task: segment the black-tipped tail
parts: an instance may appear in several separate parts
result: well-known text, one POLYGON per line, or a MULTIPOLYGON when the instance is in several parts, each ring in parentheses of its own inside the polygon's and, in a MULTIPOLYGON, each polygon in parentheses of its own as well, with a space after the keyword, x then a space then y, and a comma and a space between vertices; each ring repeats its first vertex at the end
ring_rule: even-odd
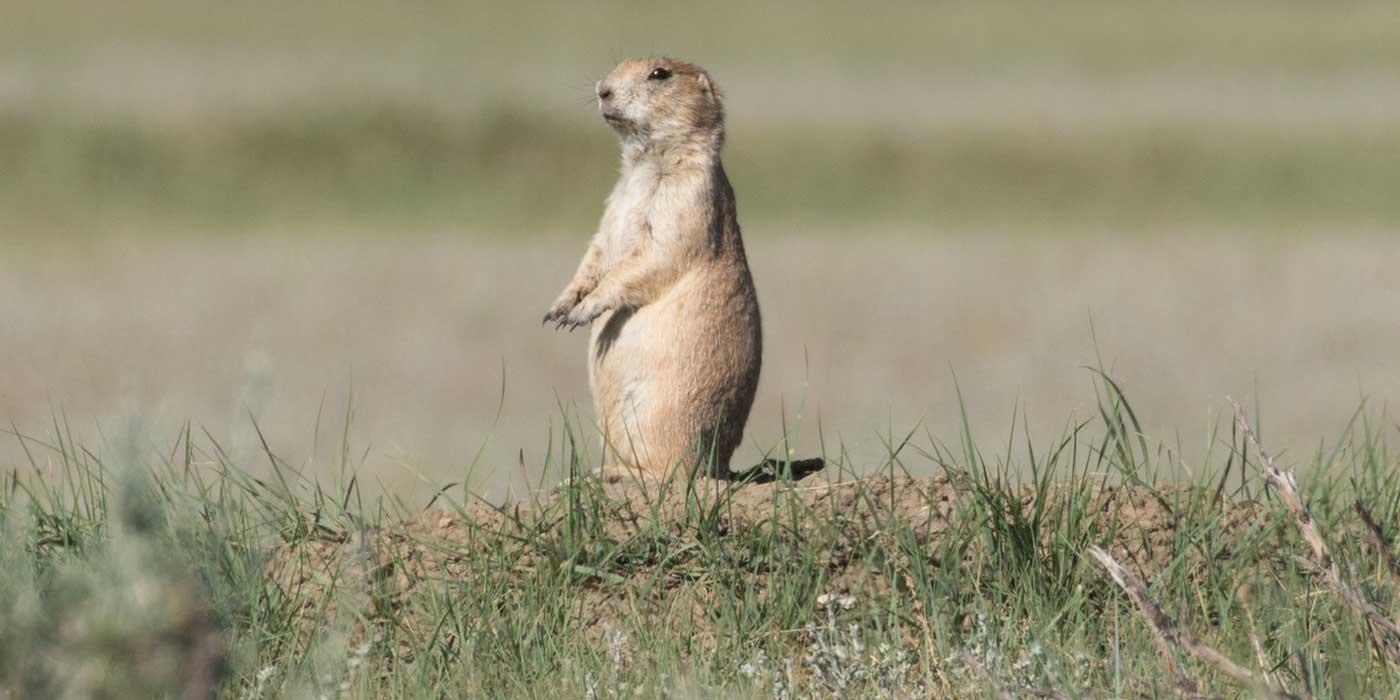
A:
POLYGON ((731 472, 727 477, 730 481, 746 483, 770 483, 776 481, 798 481, 823 470, 826 466, 823 458, 808 458, 810 459, 788 460, 768 459, 746 470, 731 472))

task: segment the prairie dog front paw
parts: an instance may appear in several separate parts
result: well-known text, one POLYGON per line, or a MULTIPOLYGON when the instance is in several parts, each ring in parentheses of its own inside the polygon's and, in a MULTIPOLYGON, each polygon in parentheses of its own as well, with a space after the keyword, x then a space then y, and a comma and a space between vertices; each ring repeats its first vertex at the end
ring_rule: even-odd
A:
POLYGON ((543 324, 555 322, 562 326, 570 312, 575 308, 584 295, 581 289, 570 287, 559 296, 543 318, 543 324))
POLYGON ((588 296, 572 308, 562 320, 561 325, 568 326, 571 331, 577 327, 587 325, 607 311, 608 305, 601 303, 595 296, 588 296))

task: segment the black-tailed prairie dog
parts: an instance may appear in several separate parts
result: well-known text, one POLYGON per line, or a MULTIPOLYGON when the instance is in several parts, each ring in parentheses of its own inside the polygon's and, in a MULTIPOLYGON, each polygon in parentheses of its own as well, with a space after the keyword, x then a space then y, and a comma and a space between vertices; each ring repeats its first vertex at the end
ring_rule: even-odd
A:
POLYGON ((720 161, 724 134, 724 112, 720 93, 706 72, 693 64, 667 58, 625 60, 595 85, 600 113, 621 138, 621 176, 607 199, 601 222, 574 276, 543 319, 571 328, 592 323, 589 368, 595 411, 604 437, 604 469, 623 468, 648 476, 700 466, 721 477, 729 474, 729 460, 740 442, 760 375, 761 331, 759 307, 737 221, 734 194, 720 161))

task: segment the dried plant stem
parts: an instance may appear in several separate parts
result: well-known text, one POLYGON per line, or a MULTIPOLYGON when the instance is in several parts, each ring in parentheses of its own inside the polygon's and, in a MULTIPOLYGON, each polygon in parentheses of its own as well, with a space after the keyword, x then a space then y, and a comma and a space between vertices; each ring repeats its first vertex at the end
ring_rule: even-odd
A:
POLYGON ((1315 577, 1323 579, 1344 602, 1360 613, 1374 626, 1387 634, 1390 638, 1391 643, 1384 646, 1385 652, 1393 662, 1400 663, 1400 650, 1396 644, 1400 639, 1400 626, 1388 618, 1385 613, 1372 603, 1361 590, 1333 577, 1332 571, 1319 567, 1315 562, 1299 557, 1294 557, 1295 563, 1315 577))
POLYGON ((1197 684, 1183 673, 1170 650, 1172 646, 1180 647, 1239 683, 1255 689, 1265 697, 1280 699, 1297 699, 1295 695, 1273 685, 1261 674, 1257 674, 1237 664, 1223 654, 1204 644, 1188 629, 1181 627, 1152 600, 1142 582, 1122 566, 1106 551, 1096 546, 1090 547, 1089 552, 1108 572, 1115 582, 1134 602, 1156 635, 1165 645, 1164 653, 1178 678, 1182 691, 1195 697, 1200 693, 1197 684))
POLYGON ((1276 685, 1281 685, 1277 675, 1268 670, 1272 665, 1266 653, 1257 631, 1257 627, 1252 614, 1246 607, 1245 611, 1250 630, 1249 637, 1255 653, 1255 659, 1262 675, 1266 680, 1276 685))
MULTIPOLYGON (((1381 557, 1390 577, 1388 582, 1392 593, 1392 603, 1400 598, 1400 567, 1383 532, 1370 511, 1359 499, 1353 505, 1366 526, 1370 541, 1381 557)), ((1390 619, 1400 624, 1400 611, 1391 615, 1390 619)))
POLYGON ((1242 408, 1231 399, 1239 426, 1255 449, 1267 482, 1276 488, 1285 505, 1293 516, 1312 553, 1312 560, 1294 559, 1304 568, 1323 581, 1346 603, 1365 617, 1370 623, 1390 636, 1390 643, 1383 647, 1391 661, 1400 664, 1400 626, 1372 603, 1362 590, 1348 582, 1342 575, 1317 527, 1315 520, 1300 498, 1296 479, 1292 472, 1279 468, 1260 442, 1242 408))
POLYGON ((1285 505, 1298 523, 1302 535, 1312 550, 1314 563, 1336 573, 1335 565, 1325 542, 1321 536, 1310 513, 1299 497, 1296 479, 1292 473, 1278 468, 1269 454, 1262 446, 1242 407, 1232 399, 1227 398, 1235 409, 1236 421, 1257 453, 1266 482, 1278 489, 1285 505))
POLYGON ((1358 500, 1353 505, 1366 526, 1368 531, 1370 541, 1380 555, 1390 575, 1396 579, 1400 579, 1400 566, 1390 548, 1379 525, 1375 520, 1371 512, 1358 500))

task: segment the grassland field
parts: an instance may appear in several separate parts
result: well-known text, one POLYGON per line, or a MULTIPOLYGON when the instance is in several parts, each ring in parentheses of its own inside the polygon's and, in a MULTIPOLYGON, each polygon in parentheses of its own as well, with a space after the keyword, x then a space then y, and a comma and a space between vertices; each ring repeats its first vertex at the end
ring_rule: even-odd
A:
POLYGON ((102 453, 74 442, 61 424, 54 439, 22 436, 33 469, 9 474, 1 498, 0 695, 7 697, 524 697, 1156 697, 1185 695, 1342 698, 1394 696, 1400 635, 1389 618, 1400 584, 1393 548, 1399 502, 1389 415, 1366 410, 1315 454, 1280 467, 1246 420, 1212 437, 1213 450, 1189 480, 1162 478, 1185 468, 1172 448, 1147 441, 1132 406, 1105 374, 1099 415, 1040 445, 1027 434, 981 444, 967 428, 950 443, 916 432, 889 436, 885 462, 854 474, 838 448, 822 474, 786 481, 725 483, 673 474, 664 481, 604 485, 593 478, 576 427, 561 431, 531 491, 500 503, 484 499, 462 483, 444 483, 427 503, 365 493, 344 436, 327 478, 265 451, 270 474, 261 478, 236 464, 213 437, 190 429, 160 451, 144 449, 135 433, 102 453), (1300 490, 1290 474, 1293 466, 1311 466, 1300 490))
POLYGON ((106 3, 0 3, 0 445, 0 699, 63 697, 1180 697, 1396 697, 1396 538, 1400 525, 1392 400, 1400 394, 1400 197, 1400 11, 1391 3, 708 3, 704 13, 660 3, 106 3), (592 81, 620 57, 657 52, 692 58, 713 71, 728 100, 726 156, 765 317, 764 375, 739 461, 824 455, 830 468, 796 483, 601 485, 584 477, 596 458, 582 337, 540 329, 538 318, 576 263, 616 171, 616 142, 593 112, 592 81), (1094 557, 1095 546, 1117 559, 1179 628, 1255 675, 1244 683, 1152 627, 1138 602, 1094 557), (1278 466, 1294 471, 1336 569, 1328 569, 1225 397, 1239 399, 1278 466))

